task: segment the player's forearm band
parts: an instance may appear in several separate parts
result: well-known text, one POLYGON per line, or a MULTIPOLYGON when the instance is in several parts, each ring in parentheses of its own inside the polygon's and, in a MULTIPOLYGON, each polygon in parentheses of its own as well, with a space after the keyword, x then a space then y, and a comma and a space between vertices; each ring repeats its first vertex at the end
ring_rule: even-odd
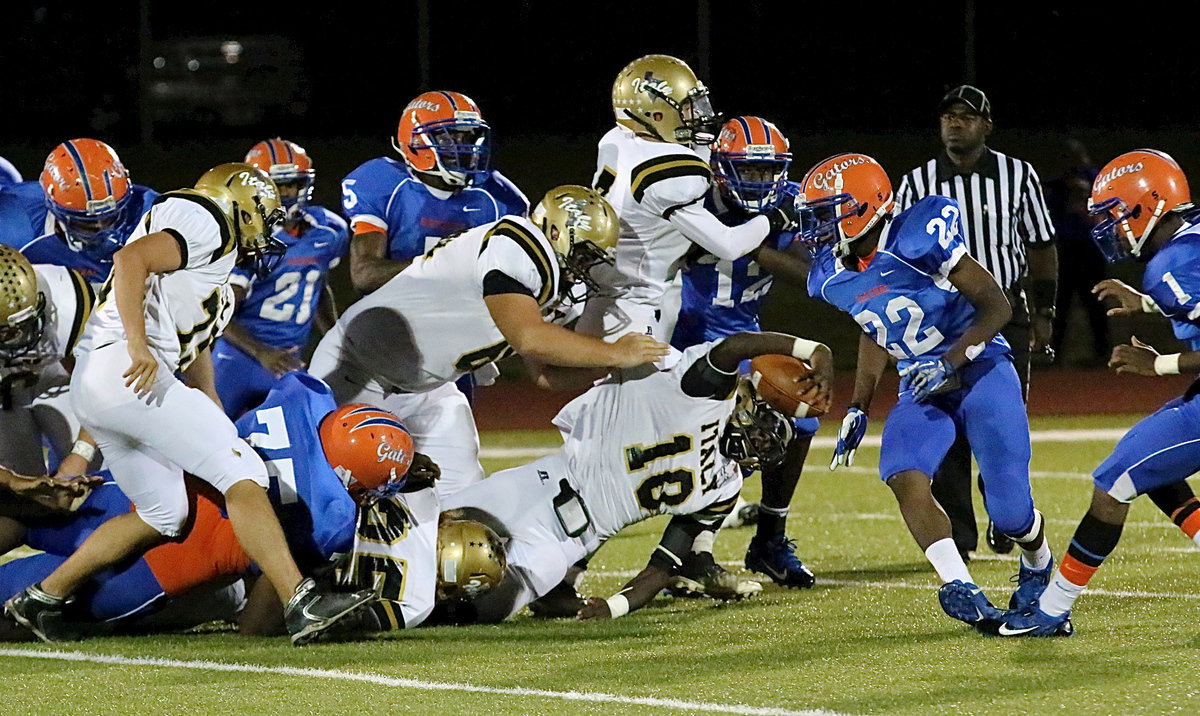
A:
POLYGON ((820 347, 824 347, 824 344, 817 342, 801 338, 796 338, 793 344, 791 354, 795 358, 806 361, 810 360, 815 351, 820 347))
POLYGON ((1147 294, 1143 294, 1141 297, 1141 306, 1143 312, 1153 314, 1158 313, 1162 313, 1161 309, 1151 296, 1147 294))
POLYGON ((1155 358, 1154 365, 1154 370, 1157 375, 1176 375, 1180 373, 1179 362, 1180 364, 1181 353, 1171 354, 1160 355, 1155 358))
POLYGON ((90 443, 83 440, 77 440, 74 444, 70 454, 78 455, 86 461, 90 463, 94 457, 96 452, 96 447, 90 443))
POLYGON ((738 374, 738 370, 736 366, 732 371, 725 371, 718 368, 711 362, 711 350, 705 354, 705 359, 709 368, 718 373, 724 376, 734 376, 738 374))
POLYGON ((617 618, 628 614, 630 610, 628 600, 624 595, 619 593, 608 598, 606 601, 610 611, 611 618, 617 618))

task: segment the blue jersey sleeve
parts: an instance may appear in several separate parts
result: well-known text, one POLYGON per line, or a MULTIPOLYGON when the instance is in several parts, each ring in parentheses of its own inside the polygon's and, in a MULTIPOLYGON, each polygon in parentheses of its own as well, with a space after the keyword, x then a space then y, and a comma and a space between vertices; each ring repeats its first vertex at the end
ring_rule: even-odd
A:
POLYGON ((340 257, 347 255, 349 244, 349 227, 345 219, 330 210, 320 207, 322 216, 321 223, 334 232, 335 236, 332 254, 336 257, 330 264, 330 268, 335 267, 340 261, 340 257))
POLYGON ((930 276, 947 276, 960 259, 968 253, 961 234, 960 209, 952 198, 941 196, 930 196, 921 200, 895 218, 883 250, 887 251, 914 268, 930 276))
POLYGON ((396 172, 387 159, 381 157, 369 161, 361 165, 344 178, 341 184, 342 190, 342 209, 351 226, 361 220, 388 231, 387 215, 388 203, 397 185, 396 172))
POLYGON ((487 189, 499 206, 501 216, 508 215, 528 216, 530 208, 530 203, 526 196, 509 180, 498 171, 492 170, 490 179, 486 184, 487 189))
POLYGON ((1200 350, 1200 232, 1177 237, 1153 258, 1147 266, 1143 280, 1143 287, 1171 321, 1176 337, 1188 344, 1192 350, 1200 350))
POLYGON ((45 215, 43 194, 36 182, 23 182, 5 187, 0 193, 0 242, 20 251, 41 233, 39 217, 43 223, 45 215))

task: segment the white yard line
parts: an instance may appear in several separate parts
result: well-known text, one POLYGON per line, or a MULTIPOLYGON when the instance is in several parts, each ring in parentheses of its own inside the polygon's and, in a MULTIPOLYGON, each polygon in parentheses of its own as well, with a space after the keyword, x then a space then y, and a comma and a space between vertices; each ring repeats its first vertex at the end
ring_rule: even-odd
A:
POLYGON ((836 712, 821 710, 800 710, 650 697, 637 697, 595 692, 560 691, 513 687, 490 687, 461 683, 428 681, 341 670, 294 667, 284 667, 196 660, 183 660, 98 654, 76 651, 46 651, 38 649, 2 648, 0 657, 23 658, 111 665, 259 674, 265 673, 314 679, 362 682, 384 687, 432 691, 480 693, 504 696, 544 698, 584 702, 641 706, 696 712, 710 712, 773 716, 837 716, 836 712))
MULTIPOLYGON (((831 579, 817 575, 817 584, 838 586, 920 590, 934 592, 941 586, 933 582, 917 583, 898 581, 855 580, 851 579, 831 579)), ((1150 599, 1175 599, 1200 600, 1200 594, 1119 590, 1113 590, 1098 588, 1088 588, 1084 594, 1127 598, 1150 599)), ((588 570, 585 575, 597 578, 633 578, 640 570, 614 570, 610 571, 588 570)), ((985 591, 1005 591, 1014 587, 1010 582, 1003 585, 982 585, 985 591)), ((742 570, 742 563, 729 561, 720 563, 730 570, 737 571, 742 570)), ((770 578, 751 573, 747 578, 769 584, 770 578)), ((994 556, 987 561, 1009 560, 1009 558, 994 556)))
MULTIPOLYGON (((1067 443, 1078 442, 1117 442, 1127 431, 1126 427, 1117 429, 1087 429, 1043 430, 1031 432, 1031 442, 1067 443)), ((538 458, 555 452, 558 447, 484 447, 480 452, 482 458, 513 459, 538 458)), ((836 446, 836 436, 820 436, 813 439, 811 446, 821 448, 832 448, 836 446)), ((861 442, 861 447, 879 447, 881 443, 881 435, 869 435, 861 442)))

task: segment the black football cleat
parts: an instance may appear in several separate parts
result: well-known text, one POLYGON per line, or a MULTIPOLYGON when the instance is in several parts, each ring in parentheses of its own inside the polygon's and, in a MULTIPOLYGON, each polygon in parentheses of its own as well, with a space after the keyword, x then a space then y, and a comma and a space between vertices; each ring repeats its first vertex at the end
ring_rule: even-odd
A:
POLYGON ((991 551, 997 554, 1008 554, 1013 551, 1015 544, 1013 540, 1007 535, 996 529, 994 524, 989 520, 988 526, 986 532, 986 541, 991 551))
POLYGON ((43 591, 38 584, 31 585, 4 604, 4 613, 30 631, 41 640, 48 643, 80 640, 84 637, 83 633, 64 618, 64 611, 71 600, 67 598, 55 597, 43 591))
POLYGON ((341 620, 348 618, 375 598, 376 594, 375 590, 363 590, 347 593, 332 592, 319 590, 313 579, 306 579, 298 587, 286 606, 284 614, 285 623, 293 645, 302 646, 317 639, 341 620))

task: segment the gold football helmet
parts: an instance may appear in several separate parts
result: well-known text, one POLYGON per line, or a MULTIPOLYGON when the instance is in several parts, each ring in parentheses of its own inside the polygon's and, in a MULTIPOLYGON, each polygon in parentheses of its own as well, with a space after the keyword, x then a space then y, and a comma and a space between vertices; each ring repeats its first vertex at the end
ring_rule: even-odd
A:
POLYGON ((580 302, 586 299, 586 295, 575 295, 573 289, 581 282, 589 291, 598 291, 599 287, 590 275, 591 268, 601 263, 612 263, 619 235, 619 221, 613 208, 597 190, 577 185, 562 185, 549 190, 531 213, 530 220, 540 228, 553 247, 564 274, 560 283, 564 290, 564 298, 572 302, 580 302))
POLYGON ((506 565, 506 555, 499 536, 484 524, 473 520, 444 520, 439 524, 438 533, 436 572, 437 576, 436 595, 438 600, 470 600, 488 591, 501 581, 506 565))
POLYGON ((277 187, 266 173, 251 164, 236 162, 219 165, 204 173, 195 185, 195 190, 216 201, 228 219, 243 262, 253 266, 260 276, 267 274, 287 247, 272 235, 285 218, 277 187))
POLYGON ((0 245, 0 361, 7 362, 33 349, 40 339, 44 330, 45 297, 38 289, 37 278, 29 261, 18 251, 8 246, 0 245))
POLYGON ((708 90, 686 63, 676 58, 665 55, 646 55, 631 62, 619 73, 613 85, 612 101, 616 122, 639 134, 648 134, 662 141, 680 144, 709 144, 713 142, 721 126, 721 117, 713 111, 708 90))

